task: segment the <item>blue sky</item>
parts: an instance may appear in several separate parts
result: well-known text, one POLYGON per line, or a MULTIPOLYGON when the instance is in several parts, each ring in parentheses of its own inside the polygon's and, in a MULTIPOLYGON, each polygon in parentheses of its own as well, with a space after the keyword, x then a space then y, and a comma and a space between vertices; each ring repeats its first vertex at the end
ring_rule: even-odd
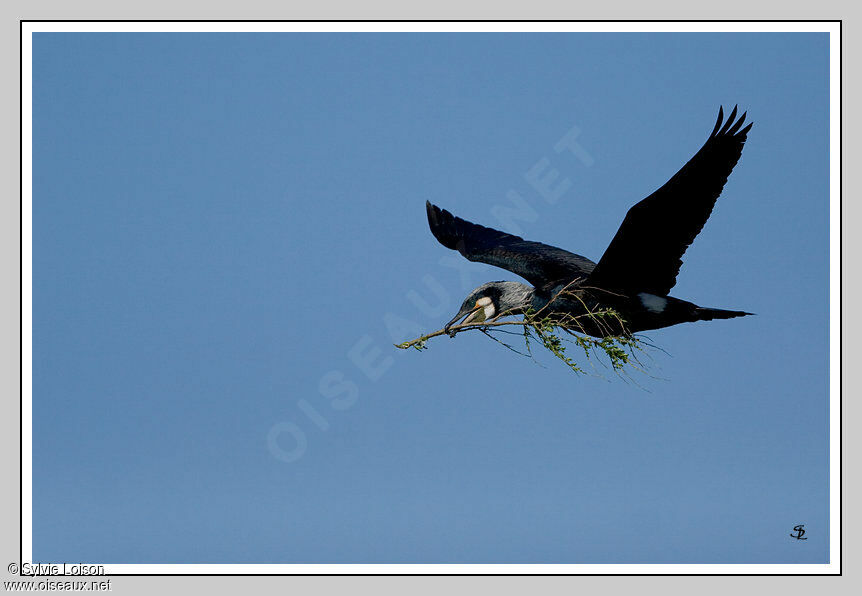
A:
POLYGON ((827 561, 827 399, 828 37, 817 34, 35 34, 33 52, 33 560, 126 563, 810 563, 827 561), (630 206, 660 186, 695 153, 712 129, 718 107, 739 103, 754 123, 745 150, 704 230, 689 250, 672 295, 706 306, 753 311, 757 316, 652 331, 651 376, 577 376, 543 353, 539 365, 472 333, 432 340, 424 353, 397 351, 391 343, 447 322, 472 287, 515 274, 462 260, 436 242, 426 227, 425 199, 489 227, 515 194, 532 216, 515 222, 524 236, 598 259, 630 206), (557 201, 546 201, 527 173, 554 171, 566 187, 557 201), (577 137, 578 154, 557 145, 568 133, 577 137), (788 537, 797 524, 806 524, 807 542, 788 537))

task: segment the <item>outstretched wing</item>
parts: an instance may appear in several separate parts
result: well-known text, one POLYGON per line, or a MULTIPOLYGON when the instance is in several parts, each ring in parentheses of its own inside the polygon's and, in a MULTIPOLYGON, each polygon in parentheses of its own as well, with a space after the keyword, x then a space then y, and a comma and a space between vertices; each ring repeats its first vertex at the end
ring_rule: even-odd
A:
POLYGON ((666 184, 630 209, 612 241, 592 273, 589 281, 597 286, 629 292, 647 292, 661 296, 667 295, 675 284, 682 262, 681 257, 705 224, 730 174, 740 157, 751 123, 741 129, 746 113, 734 122, 737 111, 736 106, 722 127, 723 111, 720 107, 715 127, 705 144, 666 184))
POLYGON ((557 283, 570 281, 578 277, 586 278, 593 270, 595 263, 586 258, 552 246, 525 240, 517 236, 468 222, 426 201, 426 208, 430 229, 437 240, 446 247, 458 251, 469 260, 486 263, 506 269, 524 278, 536 287, 552 287, 557 283))

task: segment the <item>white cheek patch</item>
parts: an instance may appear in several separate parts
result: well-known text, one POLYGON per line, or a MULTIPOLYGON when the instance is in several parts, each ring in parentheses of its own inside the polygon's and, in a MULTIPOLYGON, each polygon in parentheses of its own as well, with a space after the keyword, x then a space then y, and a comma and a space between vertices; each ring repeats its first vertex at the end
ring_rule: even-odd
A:
POLYGON ((654 313, 659 313, 663 312, 667 304, 667 298, 662 297, 647 293, 639 293, 638 296, 643 306, 648 310, 654 313))
POLYGON ((485 306, 492 305, 492 301, 491 298, 487 297, 482 297, 477 300, 476 304, 480 306, 485 306))
POLYGON ((485 306, 484 307, 483 311, 484 309, 485 319, 487 320, 493 317, 496 313, 495 308, 493 304, 489 304, 485 306))

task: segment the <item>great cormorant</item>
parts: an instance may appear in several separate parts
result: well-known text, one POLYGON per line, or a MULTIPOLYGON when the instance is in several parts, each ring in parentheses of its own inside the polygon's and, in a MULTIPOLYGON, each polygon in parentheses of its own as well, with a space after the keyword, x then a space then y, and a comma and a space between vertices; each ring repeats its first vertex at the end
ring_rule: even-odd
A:
POLYGON ((742 128, 746 113, 737 120, 735 107, 725 123, 721 107, 714 129, 701 149, 663 186, 632 207, 598 263, 559 248, 535 242, 466 221, 428 202, 426 206, 430 229, 437 240, 448 248, 457 250, 468 259, 504 268, 526 279, 533 287, 518 282, 504 281, 486 283, 471 292, 456 315, 444 328, 447 332, 460 318, 465 323, 478 323, 508 314, 521 314, 529 311, 576 316, 604 308, 614 310, 624 322, 614 325, 594 317, 581 317, 581 331, 593 336, 624 335, 639 331, 667 327, 678 323, 738 317, 752 313, 701 307, 667 295, 674 285, 682 263, 681 257, 705 224, 730 174, 740 157, 751 123, 742 128))

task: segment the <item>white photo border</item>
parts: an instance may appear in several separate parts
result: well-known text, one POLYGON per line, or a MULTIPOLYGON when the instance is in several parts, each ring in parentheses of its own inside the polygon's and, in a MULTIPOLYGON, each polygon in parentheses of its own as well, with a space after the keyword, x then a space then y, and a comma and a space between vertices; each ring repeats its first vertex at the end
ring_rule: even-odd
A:
POLYGON ((139 575, 562 575, 841 575, 841 518, 841 192, 842 188, 841 85, 841 21, 369 21, 20 21, 21 64, 21 461, 21 563, 33 563, 32 559, 32 154, 32 34, 44 32, 328 32, 651 32, 820 32, 829 34, 829 189, 829 438, 829 563, 823 564, 103 564, 106 576, 139 575))

